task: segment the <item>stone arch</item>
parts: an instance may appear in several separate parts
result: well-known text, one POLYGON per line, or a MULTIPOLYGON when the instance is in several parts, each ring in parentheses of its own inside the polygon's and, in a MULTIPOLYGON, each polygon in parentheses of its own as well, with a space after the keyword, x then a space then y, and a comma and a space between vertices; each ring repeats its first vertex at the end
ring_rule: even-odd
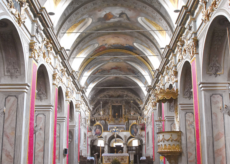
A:
POLYGON ((208 28, 207 31, 204 42, 204 46, 202 60, 202 73, 201 75, 202 81, 227 81, 228 79, 228 75, 230 71, 230 67, 228 66, 229 60, 230 62, 229 53, 228 38, 226 29, 230 27, 230 23, 226 16, 221 15, 217 15, 219 16, 214 17, 210 23, 208 28))
MULTIPOLYGON (((116 137, 112 134, 109 138, 108 136, 108 142, 107 142, 109 146, 108 153, 111 153, 111 149, 110 145, 111 141, 116 137)), ((119 135, 117 135, 116 138, 118 138, 124 141, 122 137, 119 135)))
POLYGON ((187 101, 192 100, 192 85, 191 64, 187 61, 186 60, 183 64, 183 66, 180 73, 179 82, 179 89, 180 97, 184 100, 182 101, 187 101))
POLYGON ((58 89, 58 108, 57 113, 58 111, 58 116, 63 116, 64 114, 64 106, 65 108, 64 104, 65 100, 64 102, 64 94, 63 90, 61 86, 59 86, 58 89))
POLYGON ((37 88, 36 97, 36 104, 48 104, 51 100, 51 89, 49 77, 47 69, 45 65, 43 64, 41 64, 38 69, 37 74, 37 85, 36 90, 37 88))
POLYGON ((227 163, 227 154, 229 154, 229 150, 225 147, 230 143, 227 139, 228 135, 225 128, 229 119, 228 117, 225 117, 225 112, 226 108, 223 106, 228 103, 229 103, 227 98, 229 90, 227 87, 222 89, 218 86, 229 86, 224 82, 229 80, 230 69, 229 65, 230 59, 229 54, 228 31, 230 26, 229 17, 229 13, 226 14, 225 10, 217 10, 217 12, 210 18, 210 22, 207 27, 205 35, 203 44, 201 48, 202 60, 201 71, 201 80, 202 98, 204 102, 203 106, 203 123, 206 130, 204 132, 206 136, 210 136, 210 141, 205 143, 208 145, 212 145, 212 147, 204 147, 204 149, 212 157, 211 159, 206 157, 208 163, 227 163), (221 146, 221 155, 216 154, 221 146), (212 84, 209 88, 208 84, 212 84), (215 137, 220 136, 218 139, 215 137))
POLYGON ((15 26, 10 20, 6 19, 1 19, 0 22, 0 73, 0 82, 3 83, 11 83, 16 81, 19 82, 25 82, 26 75, 25 72, 25 68, 24 53, 21 39, 16 27, 15 26))

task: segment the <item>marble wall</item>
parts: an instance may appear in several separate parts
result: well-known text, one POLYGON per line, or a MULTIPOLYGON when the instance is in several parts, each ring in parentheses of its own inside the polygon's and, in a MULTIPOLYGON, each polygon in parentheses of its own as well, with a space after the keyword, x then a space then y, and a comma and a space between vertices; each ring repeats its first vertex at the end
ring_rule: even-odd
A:
POLYGON ((186 121, 186 139, 187 143, 186 141, 187 151, 187 163, 190 164, 196 164, 196 153, 195 140, 195 136, 194 117, 193 113, 186 113, 185 117, 186 121))
POLYGON ((45 146, 45 134, 46 116, 43 114, 37 114, 35 120, 34 137, 35 135, 35 144, 34 151, 35 149, 34 158, 34 163, 37 164, 43 164, 44 162, 45 146))
MULTIPOLYGON (((15 152, 15 142, 16 130, 17 112, 17 108, 18 104, 17 99, 15 96, 10 96, 5 99, 5 111, 3 118, 3 134, 2 132, 3 137, 2 144, 1 163, 8 164, 13 164, 15 159, 14 160, 15 152)), ((2 114, 0 114, 1 116, 2 118, 2 114)))
POLYGON ((226 156, 225 143, 225 139, 224 122, 224 118, 223 114, 220 109, 222 107, 223 109, 223 99, 222 95, 218 94, 214 94, 212 95, 211 96, 211 110, 212 120, 213 138, 214 157, 214 163, 217 164, 226 164, 226 156))

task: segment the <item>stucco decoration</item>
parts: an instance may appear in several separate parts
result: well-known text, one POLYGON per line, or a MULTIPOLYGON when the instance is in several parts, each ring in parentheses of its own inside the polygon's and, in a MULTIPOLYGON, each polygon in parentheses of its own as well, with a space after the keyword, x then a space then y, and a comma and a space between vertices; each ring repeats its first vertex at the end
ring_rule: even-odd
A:
POLYGON ((4 73, 6 76, 10 76, 16 78, 14 77, 20 76, 21 72, 20 65, 18 61, 20 61, 20 59, 18 57, 18 53, 15 41, 15 39, 12 33, 10 32, 1 32, 0 34, 2 51, 4 55, 3 54, 4 64, 4 69, 5 67, 4 73))
POLYGON ((209 51, 210 57, 209 55, 209 60, 208 71, 207 69, 208 74, 213 75, 216 77, 217 77, 217 75, 223 74, 223 63, 225 51, 225 48, 226 44, 225 44, 227 37, 226 29, 218 29, 216 28, 213 33, 212 35, 212 39, 211 44, 209 51))
POLYGON ((192 84, 191 73, 191 69, 187 69, 184 75, 185 76, 184 83, 184 88, 183 95, 184 97, 189 99, 189 101, 192 97, 192 84))

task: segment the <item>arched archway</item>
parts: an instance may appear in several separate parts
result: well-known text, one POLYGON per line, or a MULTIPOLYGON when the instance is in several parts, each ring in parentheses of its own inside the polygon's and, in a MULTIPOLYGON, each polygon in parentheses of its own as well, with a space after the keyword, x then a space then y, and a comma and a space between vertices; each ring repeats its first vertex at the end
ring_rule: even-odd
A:
POLYGON ((51 141, 51 136, 48 135, 48 131, 51 130, 51 112, 52 106, 50 105, 51 103, 51 90, 49 77, 47 69, 45 65, 43 64, 42 64, 38 67, 37 76, 36 96, 35 105, 34 130, 34 163, 48 161, 48 156, 46 152, 50 152, 49 146, 48 146, 51 141))
POLYGON ((28 90, 28 86, 25 85, 26 81, 25 67, 25 60, 22 43, 19 33, 17 29, 11 21, 7 19, 2 19, 0 22, 0 82, 1 88, 8 88, 0 91, 0 128, 0 163, 5 163, 6 161, 10 163, 15 163, 18 158, 22 160, 23 156, 21 152, 23 150, 21 146, 24 142, 24 139, 28 137, 28 132, 27 134, 22 130, 25 126, 24 122, 29 123, 28 119, 24 116, 29 116, 29 110, 26 103, 26 96, 25 92, 28 90))
POLYGON ((180 125, 181 130, 185 132, 185 135, 182 136, 182 142, 186 143, 187 144, 183 145, 183 149, 187 151, 186 152, 183 156, 181 156, 182 163, 186 163, 188 162, 192 164, 196 164, 196 146, 195 133, 194 120, 193 99, 192 78, 192 73, 191 66, 190 62, 186 61, 185 61, 181 70, 180 71, 179 84, 180 88, 179 89, 178 103, 179 115, 180 125))
POLYGON ((25 67, 24 54, 21 40, 18 32, 16 28, 13 23, 9 20, 5 19, 1 19, 3 20, 0 20, 1 25, 0 28, 0 50, 1 48, 0 55, 0 82, 3 83, 8 83, 21 82, 21 83, 25 82, 25 67))
POLYGON ((211 164, 216 163, 227 163, 227 154, 229 154, 229 150, 225 147, 230 143, 227 139, 228 136, 225 127, 228 126, 229 117, 225 117, 225 105, 229 104, 229 91, 228 87, 229 73, 229 60, 230 62, 229 54, 228 29, 229 31, 230 24, 229 20, 224 16, 219 15, 213 18, 209 25, 204 43, 203 55, 201 69, 202 67, 201 82, 200 87, 202 91, 201 93, 201 97, 203 101, 202 107, 200 111, 203 117, 202 121, 204 131, 203 132, 205 136, 208 136, 208 142, 205 138, 203 140, 207 146, 203 146, 204 153, 204 157, 207 162, 211 164), (221 153, 216 153, 221 151, 221 153))
POLYGON ((66 118, 65 113, 65 100, 63 88, 60 85, 58 88, 58 104, 57 117, 56 134, 56 162, 57 162, 61 163, 65 161, 65 157, 62 155, 63 151, 63 150, 66 146, 65 142, 64 141, 64 137, 67 131, 66 130, 66 122, 64 118, 66 118))
MULTIPOLYGON (((118 144, 117 147, 115 143, 116 143, 115 137, 116 136, 112 135, 108 138, 108 153, 116 153, 114 152, 118 153, 120 151, 124 152, 123 151, 123 144, 119 146, 118 144), (112 141, 112 145, 111 143, 112 141)), ((117 139, 120 141, 123 141, 123 138, 119 135, 117 135, 116 138, 117 139)))

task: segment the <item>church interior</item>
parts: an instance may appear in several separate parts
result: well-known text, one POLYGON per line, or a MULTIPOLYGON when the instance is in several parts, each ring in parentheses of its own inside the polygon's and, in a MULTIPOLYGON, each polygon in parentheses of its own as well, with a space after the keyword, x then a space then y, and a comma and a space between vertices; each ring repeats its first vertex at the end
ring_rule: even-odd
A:
POLYGON ((228 130, 230 123, 230 0, 0 0, 0 164, 230 164, 230 132, 228 130))

